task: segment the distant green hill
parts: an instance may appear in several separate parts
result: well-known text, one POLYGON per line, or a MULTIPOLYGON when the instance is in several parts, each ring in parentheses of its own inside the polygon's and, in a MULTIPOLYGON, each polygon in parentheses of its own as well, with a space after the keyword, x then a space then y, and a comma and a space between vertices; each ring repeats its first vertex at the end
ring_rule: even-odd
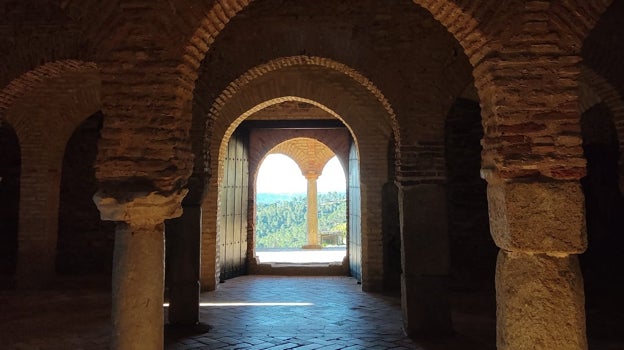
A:
MULTIPOLYGON (((261 248, 297 248, 307 244, 307 228, 306 224, 307 202, 305 194, 264 194, 257 194, 256 236, 256 247, 261 248)), ((319 229, 320 233, 346 233, 346 193, 331 192, 318 194, 319 229)))
POLYGON ((307 193, 256 193, 256 204, 269 204, 278 202, 283 201, 289 201, 297 197, 301 197, 305 198, 307 193))

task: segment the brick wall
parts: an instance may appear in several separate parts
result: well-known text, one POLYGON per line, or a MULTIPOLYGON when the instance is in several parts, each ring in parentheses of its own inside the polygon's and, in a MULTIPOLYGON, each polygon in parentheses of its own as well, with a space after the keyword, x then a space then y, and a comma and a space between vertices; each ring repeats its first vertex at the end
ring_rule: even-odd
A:
POLYGON ((83 122, 68 141, 63 161, 59 213, 59 221, 56 264, 57 272, 64 274, 110 273, 111 269, 114 238, 114 223, 109 221, 101 221, 98 210, 93 202, 92 197, 98 189, 93 167, 96 157, 99 134, 104 116, 100 113, 96 113, 83 122))
POLYGON ((468 289, 485 290, 493 292, 496 257, 498 250, 490 235, 488 209, 486 190, 486 182, 480 176, 481 150, 480 141, 483 135, 480 110, 478 103, 473 101, 460 99, 453 105, 446 122, 445 152, 446 156, 448 210, 451 268, 451 282, 454 287, 460 289, 468 289))
POLYGON ((0 8, 0 16, 2 20, 0 27, 0 72, 0 87, 3 87, 11 81, 47 62, 71 59, 82 59, 86 57, 80 30, 74 22, 57 5, 47 1, 26 1, 3 2, 0 8))
POLYGON ((100 109, 99 96, 99 77, 94 63, 69 60, 45 64, 21 76, 5 86, 0 97, 0 114, 15 130, 20 142, 21 160, 19 237, 18 252, 18 277, 25 285, 43 283, 54 275, 58 222, 58 210, 62 160, 67 141, 78 125, 86 118, 100 109))

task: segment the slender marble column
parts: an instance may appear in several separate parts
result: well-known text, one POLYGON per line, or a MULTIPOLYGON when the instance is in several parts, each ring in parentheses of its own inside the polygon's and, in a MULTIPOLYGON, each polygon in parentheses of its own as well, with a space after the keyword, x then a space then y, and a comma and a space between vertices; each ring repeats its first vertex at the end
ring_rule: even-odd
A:
POLYGON ((305 175, 307 182, 307 232, 308 244, 303 247, 305 249, 320 249, 321 247, 319 240, 318 225, 318 213, 317 190, 317 180, 319 175, 315 173, 309 173, 305 175))

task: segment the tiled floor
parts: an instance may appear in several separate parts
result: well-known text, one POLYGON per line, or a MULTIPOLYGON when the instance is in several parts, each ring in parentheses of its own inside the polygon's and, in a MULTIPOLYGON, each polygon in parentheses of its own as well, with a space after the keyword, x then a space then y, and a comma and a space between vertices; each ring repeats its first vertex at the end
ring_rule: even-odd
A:
POLYGON ((493 348, 458 335, 451 339, 415 343, 403 334, 399 298, 361 292, 361 288, 352 277, 279 277, 245 276, 229 280, 219 286, 218 291, 202 294, 201 320, 212 327, 208 332, 200 327, 195 334, 190 330, 167 329, 166 349, 297 349, 301 350, 316 349, 330 350, 335 349, 430 349, 434 350, 461 349, 477 349, 484 350, 493 348))
MULTIPOLYGON (((429 350, 470 349, 484 350, 493 348, 460 335, 441 342, 415 343, 403 335, 399 298, 364 293, 354 279, 345 277, 281 277, 245 276, 228 280, 219 286, 217 292, 202 293, 201 320, 203 324, 193 329, 165 327, 165 349, 265 349, 269 350, 290 349, 306 350, 311 349, 425 349, 429 350)), ((0 349, 15 350, 63 350, 76 349, 103 350, 108 348, 110 305, 110 295, 106 292, 63 284, 63 289, 32 293, 0 292, 0 349)), ((464 317, 465 323, 479 330, 480 323, 464 317)))
POLYGON ((211 305, 201 307, 201 320, 213 327, 208 333, 184 338, 176 342, 173 332, 169 332, 169 349, 269 349, 355 349, 359 348, 400 349, 415 349, 415 345, 403 335, 401 317, 398 299, 363 293, 354 279, 345 277, 273 277, 245 276, 226 281, 216 293, 207 293, 202 296, 203 305, 211 305), (226 303, 239 303, 232 306, 226 303))
MULTIPOLYGON (((494 320, 492 312, 483 312, 493 306, 482 302, 484 298, 463 293, 453 296, 453 320, 457 335, 446 340, 411 341, 402 334, 399 298, 360 292, 361 288, 353 279, 345 277, 280 277, 246 276, 228 280, 219 286, 217 292, 202 293, 201 320, 203 324, 193 329, 165 327, 165 349, 264 349, 268 350, 287 349, 360 349, 483 350, 494 349, 494 320)), ((84 281, 62 281, 58 288, 34 292, 0 291, 0 350, 103 350, 107 349, 110 331, 110 294, 101 288, 86 288, 84 281)), ((610 317, 590 317, 596 338, 590 340, 590 350, 624 350, 624 342, 621 331, 621 314, 615 308, 610 317)), ((595 311, 589 310, 591 316, 595 311)))
POLYGON ((110 313, 111 305, 109 292, 103 292, 99 289, 72 288, 54 289, 45 291, 27 292, 6 291, 0 292, 0 349, 13 350, 67 350, 71 349, 100 350, 108 349, 110 330, 110 313))

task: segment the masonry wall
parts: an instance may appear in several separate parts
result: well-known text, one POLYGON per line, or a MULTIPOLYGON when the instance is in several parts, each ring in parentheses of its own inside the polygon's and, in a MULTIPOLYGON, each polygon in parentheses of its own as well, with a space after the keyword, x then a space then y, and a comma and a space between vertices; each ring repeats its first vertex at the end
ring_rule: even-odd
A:
POLYGON ((383 233, 384 269, 384 291, 400 293, 401 285, 401 275, 402 271, 401 262, 401 242, 400 221, 399 198, 399 190, 395 180, 396 177, 395 172, 395 154, 394 142, 390 142, 387 146, 388 158, 388 182, 383 186, 382 193, 382 229, 383 233))
POLYGON ((107 279, 111 270, 114 238, 114 223, 109 221, 101 221, 99 213, 92 199, 93 194, 98 190, 93 167, 97 152, 97 144, 103 120, 103 116, 99 111, 83 122, 74 133, 67 144, 63 162, 60 199, 56 267, 57 272, 63 274, 77 274, 100 273, 105 274, 107 279))

